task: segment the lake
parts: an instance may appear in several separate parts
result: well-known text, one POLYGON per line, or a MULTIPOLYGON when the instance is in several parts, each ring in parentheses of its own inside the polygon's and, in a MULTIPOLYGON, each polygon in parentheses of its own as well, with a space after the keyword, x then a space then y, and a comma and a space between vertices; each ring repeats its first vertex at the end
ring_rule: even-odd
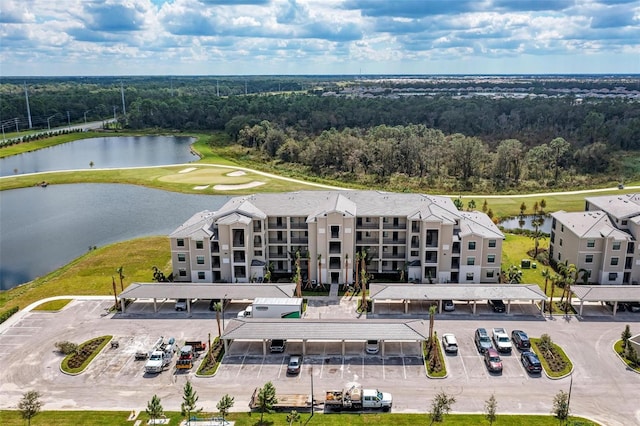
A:
POLYGON ((144 236, 167 235, 195 213, 206 209, 217 210, 230 198, 225 196, 180 194, 130 185, 110 184, 71 184, 67 185, 51 185, 45 188, 33 187, 0 192, 2 210, 0 216, 0 290, 5 290, 53 271, 88 251, 90 246, 99 246, 144 236))
POLYGON ((103 137, 84 139, 7 157, 0 159, 0 176, 62 170, 72 170, 96 168, 122 168, 186 163, 199 159, 191 152, 190 146, 195 139, 188 137, 156 136, 126 136, 118 137, 103 137))
MULTIPOLYGON (((533 231, 534 229, 532 223, 536 216, 532 215, 526 215, 521 219, 520 217, 516 217, 508 219, 501 221, 498 225, 506 229, 512 230, 517 229, 525 229, 533 231)), ((552 218, 550 217, 545 217, 542 226, 539 227, 540 230, 546 234, 550 234, 551 230, 552 218)))

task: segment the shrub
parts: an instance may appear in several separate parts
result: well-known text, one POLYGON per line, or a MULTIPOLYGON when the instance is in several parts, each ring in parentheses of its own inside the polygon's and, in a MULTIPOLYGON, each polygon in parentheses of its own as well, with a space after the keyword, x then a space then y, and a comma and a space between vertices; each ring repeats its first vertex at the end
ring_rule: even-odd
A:
POLYGON ((17 306, 15 306, 7 311, 0 313, 0 323, 2 323, 9 319, 10 317, 19 311, 19 307, 17 306))
POLYGON ((78 349, 78 345, 72 342, 66 341, 62 341, 60 342, 56 342, 55 345, 59 352, 60 352, 65 355, 76 353, 78 349))

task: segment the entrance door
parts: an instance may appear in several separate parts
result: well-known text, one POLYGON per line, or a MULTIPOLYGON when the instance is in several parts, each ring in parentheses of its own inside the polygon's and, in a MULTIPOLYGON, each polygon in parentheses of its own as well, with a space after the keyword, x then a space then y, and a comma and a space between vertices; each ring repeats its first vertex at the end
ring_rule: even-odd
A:
POLYGON ((333 284, 337 284, 339 283, 339 279, 340 273, 338 272, 331 272, 331 283, 333 284))

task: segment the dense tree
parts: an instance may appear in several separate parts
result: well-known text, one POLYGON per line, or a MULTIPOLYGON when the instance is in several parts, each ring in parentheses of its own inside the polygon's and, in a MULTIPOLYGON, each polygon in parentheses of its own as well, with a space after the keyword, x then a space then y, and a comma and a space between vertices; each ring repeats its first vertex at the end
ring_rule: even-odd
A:
POLYGON ((161 404, 161 400, 158 396, 154 394, 152 398, 147 405, 146 412, 152 421, 157 419, 163 416, 164 412, 163 408, 161 404))
POLYGON ((190 424, 191 416, 192 413, 196 413, 202 411, 202 408, 197 409, 197 402, 199 398, 196 392, 193 388, 190 381, 188 379, 184 385, 183 392, 183 401, 181 405, 181 415, 187 417, 187 424, 190 424))
POLYGON ((569 416, 569 394, 561 390, 554 397, 553 404, 552 413, 556 418, 562 422, 566 421, 569 416))
POLYGON ((456 401, 455 397, 447 394, 443 391, 436 394, 432 402, 430 413, 430 424, 432 425, 437 422, 440 423, 444 421, 444 415, 449 413, 453 405, 456 401))
POLYGON ((278 401, 276 395, 276 390, 273 384, 269 381, 263 387, 258 390, 258 408, 260 411, 260 424, 263 424, 263 417, 265 412, 269 413, 273 413, 273 407, 278 401))
POLYGON ((217 404, 216 407, 220 413, 222 417, 224 424, 224 420, 226 416, 229 412, 230 408, 232 408, 234 404, 234 398, 227 394, 225 394, 220 400, 217 404))
POLYGON ((629 346, 629 340, 632 336, 632 334, 630 330, 630 327, 627 323, 624 330, 621 334, 622 345, 622 349, 625 350, 627 346, 628 344, 629 346))

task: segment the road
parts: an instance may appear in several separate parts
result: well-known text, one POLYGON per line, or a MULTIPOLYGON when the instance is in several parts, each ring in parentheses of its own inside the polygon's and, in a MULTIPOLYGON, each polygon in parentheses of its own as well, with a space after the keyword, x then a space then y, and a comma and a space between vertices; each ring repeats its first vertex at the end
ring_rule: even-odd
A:
MULTIPOLYGON (((436 315, 436 332, 455 332, 460 345, 459 355, 446 357, 449 374, 445 379, 427 379, 419 358, 420 350, 416 342, 389 342, 384 357, 364 354, 363 342, 347 342, 345 357, 340 356, 340 342, 316 342, 309 345, 300 376, 288 377, 284 373, 287 357, 281 354, 262 355, 262 342, 234 342, 218 374, 211 378, 198 378, 192 373, 182 374, 166 371, 158 375, 144 375, 143 363, 134 361, 133 354, 160 336, 175 337, 178 342, 195 339, 208 340, 208 334, 217 335, 214 317, 205 301, 190 314, 173 311, 173 301, 164 302, 157 314, 152 313, 151 303, 140 303, 131 315, 107 315, 104 309, 113 303, 109 297, 83 297, 74 301, 59 313, 23 310, 0 328, 0 395, 0 408, 14 408, 25 390, 36 389, 43 394, 44 408, 50 410, 143 410, 153 394, 159 395, 166 410, 179 410, 183 386, 187 379, 191 380, 206 410, 215 411, 215 403, 226 393, 235 397, 234 411, 245 411, 253 389, 271 380, 280 393, 309 393, 312 374, 316 399, 321 401, 324 390, 339 388, 353 381, 393 393, 395 412, 428 412, 433 395, 442 390, 456 397, 454 412, 481 413, 492 392, 498 400, 498 413, 519 413, 550 414, 554 395, 560 390, 569 391, 570 377, 554 380, 544 376, 529 376, 522 368, 516 353, 504 357, 504 373, 498 377, 488 374, 473 346, 472 338, 475 328, 501 326, 508 329, 521 328, 534 337, 547 332, 564 349, 574 363, 571 409, 573 414, 588 417, 610 426, 640 425, 640 375, 626 369, 611 348, 628 322, 633 332, 638 333, 640 326, 640 313, 621 313, 614 319, 606 309, 597 305, 588 306, 583 318, 542 318, 530 304, 522 304, 509 315, 491 313, 484 308, 475 317, 459 305, 455 312, 436 315), (100 335, 113 335, 120 344, 118 349, 105 348, 84 373, 68 377, 59 370, 61 356, 54 351, 55 342, 69 340, 78 343, 100 335), (88 389, 100 387, 100 399, 88 389)), ((344 298, 333 303, 311 303, 307 315, 313 317, 336 317, 357 320, 354 301, 344 298)), ((246 304, 236 303, 224 311, 228 321, 246 304)), ((381 308, 376 316, 401 318, 402 314, 381 308)), ((287 353, 299 351, 300 342, 289 342, 287 353)))

